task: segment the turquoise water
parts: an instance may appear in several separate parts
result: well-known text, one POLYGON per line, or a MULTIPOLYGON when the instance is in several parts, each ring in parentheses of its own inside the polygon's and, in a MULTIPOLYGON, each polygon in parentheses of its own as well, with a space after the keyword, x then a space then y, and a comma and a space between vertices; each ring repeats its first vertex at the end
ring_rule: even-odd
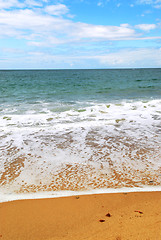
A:
POLYGON ((2 191, 6 193, 11 193, 68 190, 82 190, 145 186, 149 185, 156 186, 160 185, 161 179, 161 76, 161 69, 122 69, 120 70, 20 70, 0 71, 0 169, 0 183, 2 191))
POLYGON ((161 98, 161 69, 128 69, 126 70, 51 70, 15 71, 0 71, 0 104, 9 104, 11 103, 16 105, 21 104, 35 104, 39 102, 60 103, 73 106, 79 102, 89 102, 87 101, 101 102, 126 99, 147 99, 145 100, 161 98))

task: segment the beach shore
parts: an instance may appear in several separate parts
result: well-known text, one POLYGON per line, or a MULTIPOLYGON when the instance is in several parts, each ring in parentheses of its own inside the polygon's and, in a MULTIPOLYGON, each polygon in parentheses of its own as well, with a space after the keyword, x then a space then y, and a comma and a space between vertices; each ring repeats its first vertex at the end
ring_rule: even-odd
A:
POLYGON ((157 240, 161 239, 161 192, 137 192, 135 193, 119 193, 91 195, 76 196, 48 199, 20 200, 0 203, 0 239, 5 240, 40 240, 44 239, 48 240, 69 239, 79 240, 83 239, 92 240, 102 240, 106 239, 113 240, 134 240, 157 240))

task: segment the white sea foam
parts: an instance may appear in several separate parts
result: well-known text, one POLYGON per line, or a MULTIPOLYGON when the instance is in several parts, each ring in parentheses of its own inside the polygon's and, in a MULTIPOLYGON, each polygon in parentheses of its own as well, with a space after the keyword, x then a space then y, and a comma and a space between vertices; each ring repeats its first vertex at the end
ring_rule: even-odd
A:
POLYGON ((38 108, 25 110, 22 114, 17 114, 15 107, 12 113, 8 114, 7 109, 0 117, 0 148, 1 152, 0 159, 0 165, 1 189, 5 192, 21 192, 24 188, 26 192, 34 191, 42 191, 50 189, 52 191, 62 189, 89 189, 89 184, 94 190, 102 187, 106 188, 111 186, 115 187, 132 186, 143 186, 146 184, 159 185, 161 179, 160 170, 161 164, 160 160, 161 156, 161 100, 151 100, 149 101, 130 101, 99 103, 82 104, 82 108, 72 107, 65 111, 53 111, 50 103, 42 103, 43 106, 38 108), (123 178, 117 178, 118 174, 122 174, 123 178), (65 186, 61 185, 63 181, 65 186))
POLYGON ((75 196, 90 195, 97 194, 116 193, 121 193, 140 192, 154 192, 161 191, 161 187, 160 186, 154 187, 145 186, 144 188, 129 188, 111 189, 101 189, 85 191, 66 191, 48 192, 42 192, 29 194, 15 194, 11 193, 3 194, 5 193, 0 193, 0 202, 6 202, 18 200, 33 199, 38 199, 55 198, 66 197, 75 196))
POLYGON ((42 109, 41 114, 36 108, 34 112, 29 110, 22 114, 16 114, 16 110, 13 114, 2 113, 4 114, 0 116, 0 127, 6 129, 10 128, 34 127, 38 128, 51 127, 55 128, 60 126, 61 123, 62 128, 66 127, 70 127, 70 123, 72 126, 72 123, 80 125, 103 125, 101 124, 110 125, 124 125, 124 123, 130 125, 136 125, 139 129, 140 125, 149 126, 158 124, 161 119, 161 110, 160 108, 161 104, 161 100, 152 100, 147 102, 139 101, 123 102, 117 103, 97 104, 93 105, 83 108, 72 108, 66 111, 54 112, 50 110, 51 106, 42 109))

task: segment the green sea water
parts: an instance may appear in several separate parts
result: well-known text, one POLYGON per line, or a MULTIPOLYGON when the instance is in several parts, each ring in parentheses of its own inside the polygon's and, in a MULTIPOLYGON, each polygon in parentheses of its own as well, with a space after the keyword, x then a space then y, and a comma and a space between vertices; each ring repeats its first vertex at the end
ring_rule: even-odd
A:
POLYGON ((83 104, 90 101, 97 102, 102 102, 126 99, 130 99, 134 100, 139 99, 158 99, 161 95, 161 69, 122 69, 120 70, 36 70, 4 71, 0 71, 0 104, 5 106, 7 104, 14 104, 20 108, 20 104, 35 104, 39 102, 56 103, 61 103, 69 106, 80 102, 83 104))

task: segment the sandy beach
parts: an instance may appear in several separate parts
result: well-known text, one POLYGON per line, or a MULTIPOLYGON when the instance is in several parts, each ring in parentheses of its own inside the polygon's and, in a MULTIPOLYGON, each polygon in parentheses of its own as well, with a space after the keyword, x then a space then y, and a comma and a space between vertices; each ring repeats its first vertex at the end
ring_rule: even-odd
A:
POLYGON ((157 240, 161 239, 161 192, 141 192, 137 193, 125 193, 103 194, 65 197, 50 199, 22 200, 0 203, 0 239, 5 240, 38 240, 47 239, 45 240, 69 239, 82 240, 80 239, 97 240, 102 240, 106 239, 115 240, 157 240))

